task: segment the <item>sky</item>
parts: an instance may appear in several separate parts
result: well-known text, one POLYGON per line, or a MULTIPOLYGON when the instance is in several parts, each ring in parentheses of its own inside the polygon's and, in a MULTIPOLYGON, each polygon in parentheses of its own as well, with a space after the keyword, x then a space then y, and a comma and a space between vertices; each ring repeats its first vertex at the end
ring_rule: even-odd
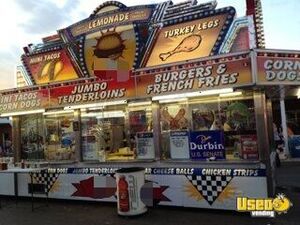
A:
MULTIPOLYGON (((37 44, 42 42, 41 38, 54 34, 59 30, 88 17, 92 13, 94 9, 105 1, 101 0, 5 0, 0 0, 0 16, 1 14, 0 25, 1 30, 0 39, 0 89, 6 89, 15 87, 15 67, 21 64, 20 58, 23 53, 23 47, 30 43, 37 44)), ((300 16, 299 12, 300 4, 300 0, 262 0, 266 47, 274 49, 287 49, 300 50, 300 16)), ((245 15, 246 7, 245 0, 217 0, 218 4, 217 8, 228 6, 232 6, 236 9, 238 17, 245 15)), ((129 6, 137 5, 142 2, 135 0, 118 0, 129 6)), ((150 1, 144 1, 145 4, 158 3, 164 0, 152 0, 150 1)), ((173 0, 174 3, 182 2, 186 0, 173 0)), ((200 4, 209 0, 198 0, 200 4)))

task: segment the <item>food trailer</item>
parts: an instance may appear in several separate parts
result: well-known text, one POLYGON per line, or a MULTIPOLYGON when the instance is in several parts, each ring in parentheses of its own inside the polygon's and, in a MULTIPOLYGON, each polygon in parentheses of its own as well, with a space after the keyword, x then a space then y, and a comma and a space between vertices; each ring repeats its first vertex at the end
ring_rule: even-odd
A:
MULTIPOLYGON (((237 19, 234 7, 217 8, 216 2, 198 4, 192 0, 176 4, 168 1, 162 3, 129 7, 119 2, 111 1, 102 4, 86 19, 60 30, 54 35, 43 39, 43 44, 26 46, 21 59, 32 85, 23 88, 1 91, 0 96, 0 116, 12 118, 14 157, 15 163, 24 162, 26 167, 47 167, 47 172, 33 174, 35 187, 41 185, 45 187, 49 198, 60 199, 115 202, 117 185, 114 174, 117 169, 129 167, 145 167, 146 180, 141 192, 142 201, 147 205, 163 205, 235 210, 237 196, 263 198, 273 195, 272 168, 270 164, 270 152, 272 116, 271 100, 267 96, 268 90, 275 85, 268 80, 270 73, 265 70, 279 69, 275 64, 262 62, 260 58, 268 55, 268 50, 256 50, 260 33, 254 14, 237 19)), ((17 188, 12 174, 0 172, 0 195, 14 195, 16 188, 19 196, 30 196, 32 190, 29 174, 21 173, 17 175, 17 188)), ((134 180, 127 183, 129 190, 134 184, 134 180)))

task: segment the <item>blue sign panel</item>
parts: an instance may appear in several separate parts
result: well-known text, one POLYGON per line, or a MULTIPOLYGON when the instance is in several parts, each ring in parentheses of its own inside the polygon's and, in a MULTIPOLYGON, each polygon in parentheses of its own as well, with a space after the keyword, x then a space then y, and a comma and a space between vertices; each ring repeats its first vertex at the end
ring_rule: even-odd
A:
POLYGON ((190 132, 190 157, 191 159, 202 160, 206 159, 217 160, 225 159, 224 133, 223 131, 219 130, 216 130, 212 131, 200 131, 190 132))

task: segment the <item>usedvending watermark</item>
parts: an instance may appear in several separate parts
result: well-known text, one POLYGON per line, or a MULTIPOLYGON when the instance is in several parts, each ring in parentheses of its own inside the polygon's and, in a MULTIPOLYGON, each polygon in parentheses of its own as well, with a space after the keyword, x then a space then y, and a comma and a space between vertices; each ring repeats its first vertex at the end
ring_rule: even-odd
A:
POLYGON ((276 213, 278 214, 287 213, 289 209, 292 205, 291 201, 283 194, 279 194, 274 198, 253 198, 241 197, 237 197, 237 211, 242 212, 250 212, 252 217, 275 217, 276 213))

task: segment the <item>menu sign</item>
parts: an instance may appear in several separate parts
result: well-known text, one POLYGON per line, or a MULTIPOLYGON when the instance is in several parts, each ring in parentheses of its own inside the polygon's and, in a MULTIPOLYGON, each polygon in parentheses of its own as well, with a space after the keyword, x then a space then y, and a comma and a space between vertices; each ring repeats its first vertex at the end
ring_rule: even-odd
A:
POLYGON ((27 67, 29 71, 32 78, 36 84, 41 84, 60 81, 76 79, 79 77, 73 66, 70 58, 68 54, 66 49, 61 49, 63 50, 52 51, 35 55, 29 56, 24 56, 23 60, 27 67))
POLYGON ((169 94, 179 92, 198 91, 215 88, 224 88, 248 85, 252 84, 251 68, 250 67, 251 63, 249 57, 221 63, 208 63, 198 66, 190 67, 186 69, 184 68, 176 70, 154 74, 137 76, 137 93, 141 96, 151 96, 169 94))
POLYGON ((146 20, 150 17, 151 13, 151 9, 149 8, 142 8, 138 9, 132 9, 125 12, 120 12, 108 15, 99 16, 96 18, 92 20, 88 20, 75 25, 71 28, 71 32, 74 37, 77 36, 84 34, 88 32, 92 32, 108 26, 115 26, 121 24, 137 21, 146 20))
POLYGON ((225 153, 224 132, 221 130, 215 130, 211 131, 198 131, 190 132, 190 155, 191 159, 201 160, 206 159, 216 160, 221 159, 225 159, 226 157, 225 153))
POLYGON ((118 82, 102 81, 87 83, 80 84, 54 88, 50 90, 50 94, 51 98, 50 102, 50 106, 61 106, 81 104, 110 100, 114 100, 123 99, 134 95, 134 83, 133 79, 129 79, 128 81, 124 82, 118 82))
POLYGON ((241 152, 242 150, 241 155, 243 159, 253 159, 257 160, 258 158, 257 138, 257 136, 255 135, 241 135, 241 152))
POLYGON ((257 56, 257 83, 260 84, 279 85, 283 84, 288 85, 299 85, 300 81, 300 59, 288 57, 277 57, 261 56, 257 56))
POLYGON ((142 159, 154 159, 154 144, 153 133, 151 132, 144 132, 140 133, 137 133, 137 158, 142 159))
POLYGON ((145 66, 153 66, 182 61, 213 55, 225 36, 220 34, 222 30, 222 34, 224 34, 231 23, 235 10, 230 7, 217 15, 213 15, 208 17, 194 20, 169 26, 163 27, 160 32, 147 62, 145 66))
POLYGON ((189 151, 189 138, 188 131, 171 131, 170 134, 170 148, 171 152, 170 152, 172 160, 173 159, 188 159, 190 158, 189 151))
POLYGON ((18 111, 31 110, 36 109, 43 108, 48 106, 48 100, 49 94, 48 90, 38 90, 40 91, 29 92, 10 94, 4 95, 0 95, 0 113, 13 112, 18 111))

